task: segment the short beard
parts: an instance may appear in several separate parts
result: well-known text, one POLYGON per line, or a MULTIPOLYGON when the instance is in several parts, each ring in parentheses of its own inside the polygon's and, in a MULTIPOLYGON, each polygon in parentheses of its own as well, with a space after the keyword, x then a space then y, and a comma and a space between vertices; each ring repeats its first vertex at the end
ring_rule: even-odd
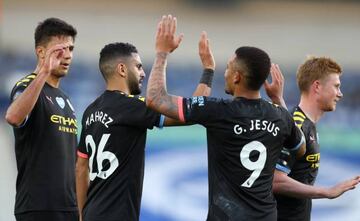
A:
POLYGON ((138 95, 141 94, 141 90, 138 83, 128 81, 129 88, 130 94, 134 95, 138 95))

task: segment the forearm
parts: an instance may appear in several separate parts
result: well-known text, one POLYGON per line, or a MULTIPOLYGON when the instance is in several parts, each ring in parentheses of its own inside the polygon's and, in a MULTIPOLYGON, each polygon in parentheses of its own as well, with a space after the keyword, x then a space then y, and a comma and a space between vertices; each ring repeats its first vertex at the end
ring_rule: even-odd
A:
POLYGON ((79 212, 80 218, 82 215, 82 211, 86 201, 87 197, 87 193, 89 185, 89 175, 88 168, 86 167, 80 167, 80 169, 77 165, 76 172, 76 189, 77 201, 79 212))
POLYGON ((169 95, 166 89, 166 78, 165 73, 168 53, 161 52, 156 54, 156 58, 152 68, 147 87, 146 102, 147 106, 154 110, 174 119, 179 119, 178 112, 178 108, 177 103, 178 97, 169 95))
POLYGON ((318 187, 304 184, 287 176, 286 174, 278 171, 275 171, 273 185, 273 192, 277 194, 286 195, 291 197, 302 198, 309 198, 313 199, 322 198, 328 198, 327 195, 327 190, 329 189, 322 187, 318 187))
POLYGON ((214 69, 212 68, 204 68, 202 76, 198 85, 194 93, 193 92, 193 96, 210 96, 211 92, 211 87, 214 73, 214 69))
POLYGON ((42 75, 38 75, 22 93, 19 97, 14 100, 9 107, 6 113, 6 119, 8 123, 12 125, 17 126, 21 125, 27 116, 30 114, 34 107, 38 99, 40 93, 46 81, 46 76, 42 75))

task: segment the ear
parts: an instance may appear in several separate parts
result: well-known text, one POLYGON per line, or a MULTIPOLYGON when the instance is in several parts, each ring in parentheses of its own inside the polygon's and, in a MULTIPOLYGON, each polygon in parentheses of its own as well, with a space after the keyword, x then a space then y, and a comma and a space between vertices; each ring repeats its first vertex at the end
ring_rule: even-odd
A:
POLYGON ((120 76, 126 78, 127 76, 127 69, 126 65, 122 63, 118 63, 117 67, 116 68, 116 72, 120 74, 120 76))
POLYGON ((45 47, 41 46, 36 46, 35 50, 36 54, 39 59, 44 59, 45 57, 46 52, 45 47))
POLYGON ((238 84, 240 81, 241 83, 241 81, 243 77, 241 72, 239 71, 235 71, 233 77, 233 82, 234 84, 238 84))
POLYGON ((319 80, 315 80, 312 84, 311 86, 313 91, 316 93, 314 94, 318 94, 321 88, 321 82, 319 80))

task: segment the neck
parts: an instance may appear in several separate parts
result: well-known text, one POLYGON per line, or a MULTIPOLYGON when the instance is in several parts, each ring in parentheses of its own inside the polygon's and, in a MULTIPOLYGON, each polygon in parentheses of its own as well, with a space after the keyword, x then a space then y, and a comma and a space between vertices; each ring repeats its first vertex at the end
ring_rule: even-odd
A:
POLYGON ((126 82, 113 80, 108 80, 106 84, 107 84, 106 89, 107 90, 114 91, 118 90, 116 91, 121 91, 127 94, 131 94, 130 93, 129 89, 125 83, 126 82))
POLYGON ((312 96, 304 94, 302 94, 300 100, 299 106, 305 114, 313 123, 317 123, 320 119, 324 113, 318 106, 317 102, 316 101, 312 96))
POLYGON ((236 97, 243 97, 247 99, 260 99, 261 97, 259 89, 258 91, 250 90, 243 88, 236 88, 234 93, 233 96, 236 97))
POLYGON ((55 88, 58 88, 60 83, 60 78, 58 78, 52 75, 51 75, 47 78, 46 82, 50 85, 55 88))

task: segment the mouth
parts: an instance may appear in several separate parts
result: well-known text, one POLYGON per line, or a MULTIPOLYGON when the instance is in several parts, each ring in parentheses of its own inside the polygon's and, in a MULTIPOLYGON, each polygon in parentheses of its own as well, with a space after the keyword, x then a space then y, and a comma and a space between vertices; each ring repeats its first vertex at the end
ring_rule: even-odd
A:
POLYGON ((70 65, 69 63, 60 63, 60 66, 64 68, 64 69, 68 69, 70 65))

